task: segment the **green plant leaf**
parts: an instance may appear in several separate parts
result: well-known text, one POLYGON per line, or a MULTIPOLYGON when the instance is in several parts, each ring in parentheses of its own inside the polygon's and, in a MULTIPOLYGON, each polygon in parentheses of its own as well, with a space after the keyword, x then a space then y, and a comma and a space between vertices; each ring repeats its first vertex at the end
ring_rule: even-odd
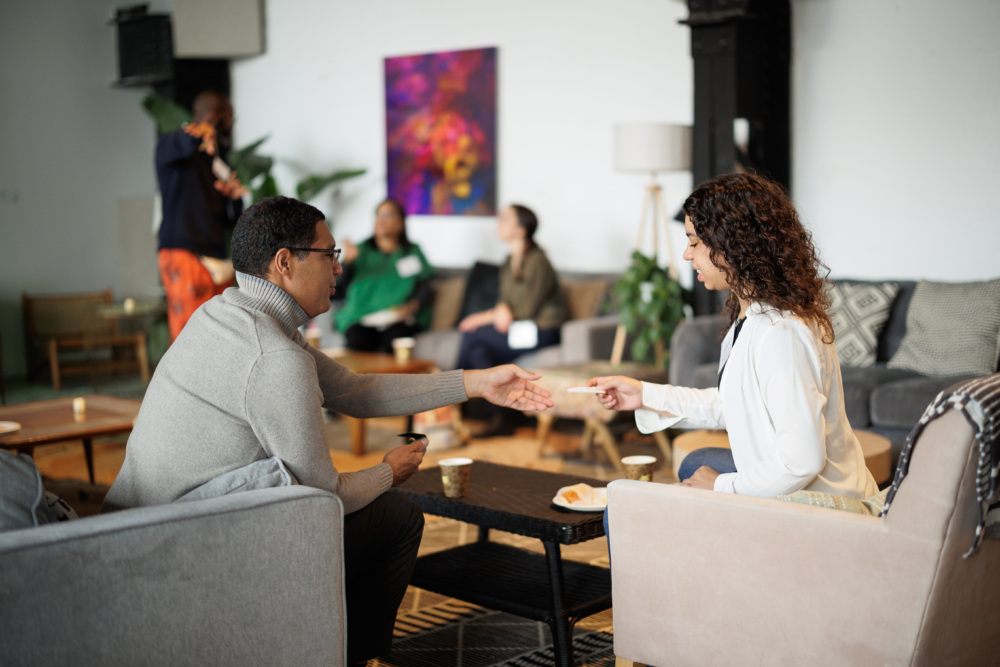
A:
POLYGON ((251 195, 254 202, 260 199, 267 197, 275 196, 279 194, 274 178, 268 173, 258 188, 251 188, 251 195))
POLYGON ((183 125, 192 121, 192 115, 187 109, 160 95, 152 93, 142 99, 141 105, 150 117, 156 122, 157 130, 160 135, 180 129, 183 125))
POLYGON ((241 181, 247 186, 252 187, 254 183, 262 174, 266 180, 271 178, 270 171, 273 165, 273 158, 256 153, 262 143, 268 139, 269 135, 265 136, 242 148, 231 151, 227 157, 229 163, 233 167, 241 181))
POLYGON ((351 170, 341 170, 325 176, 315 175, 311 175, 302 180, 296 187, 297 198, 303 201, 309 201, 315 197, 328 186, 366 173, 367 169, 355 169, 351 170))

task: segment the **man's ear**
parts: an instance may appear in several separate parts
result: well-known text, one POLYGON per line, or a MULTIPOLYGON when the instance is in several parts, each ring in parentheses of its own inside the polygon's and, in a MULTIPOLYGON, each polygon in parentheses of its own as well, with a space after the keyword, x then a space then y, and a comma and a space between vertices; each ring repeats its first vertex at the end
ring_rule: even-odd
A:
POLYGON ((291 270, 291 266, 292 252, 286 248, 280 248, 271 261, 271 269, 275 274, 286 278, 290 276, 291 270))

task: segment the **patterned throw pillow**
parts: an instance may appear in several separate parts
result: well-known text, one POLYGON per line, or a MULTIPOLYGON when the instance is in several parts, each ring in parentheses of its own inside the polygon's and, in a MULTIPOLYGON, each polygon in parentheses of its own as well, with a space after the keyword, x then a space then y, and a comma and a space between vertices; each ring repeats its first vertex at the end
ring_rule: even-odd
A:
POLYGON ((831 304, 831 317, 835 338, 835 344, 840 362, 843 366, 858 367, 872 366, 875 362, 879 335, 889 317, 892 305, 899 288, 895 282, 855 284, 836 283, 830 288, 831 304))
POLYGON ((863 500, 848 498, 820 492, 802 490, 791 494, 775 496, 775 499, 790 502, 822 507, 855 513, 877 516, 881 513, 889 488, 863 500))
POLYGON ((924 375, 935 377, 990 374, 996 369, 1000 347, 1000 279, 991 281, 963 283, 943 283, 920 281, 916 287, 906 315, 906 332, 898 350, 888 363, 889 367, 916 371, 924 375))

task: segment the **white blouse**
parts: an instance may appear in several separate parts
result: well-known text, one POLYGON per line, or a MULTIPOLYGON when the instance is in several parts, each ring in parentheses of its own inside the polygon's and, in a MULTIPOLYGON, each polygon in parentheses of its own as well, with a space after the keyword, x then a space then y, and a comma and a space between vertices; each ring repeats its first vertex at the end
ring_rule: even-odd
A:
POLYGON ((643 408, 634 412, 638 430, 647 433, 672 427, 727 429, 737 472, 718 475, 715 491, 770 497, 803 489, 862 499, 879 491, 865 464, 860 442, 854 435, 845 412, 842 380, 835 345, 823 343, 820 330, 789 313, 754 302, 747 310, 746 319, 734 346, 732 326, 722 343, 720 370, 724 368, 720 388, 694 389, 643 382, 643 408))

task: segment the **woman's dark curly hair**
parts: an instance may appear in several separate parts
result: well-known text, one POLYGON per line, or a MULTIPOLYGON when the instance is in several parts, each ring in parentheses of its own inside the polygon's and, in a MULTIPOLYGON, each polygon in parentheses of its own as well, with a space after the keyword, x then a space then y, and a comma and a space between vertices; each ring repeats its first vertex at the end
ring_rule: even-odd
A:
POLYGON ((829 270, 818 258, 809 232, 803 227, 791 202, 780 185, 754 173, 734 173, 717 177, 698 186, 683 204, 683 211, 690 218, 698 238, 709 248, 711 262, 724 271, 732 291, 726 305, 731 323, 737 319, 740 309, 739 299, 759 302, 792 313, 806 321, 812 320, 819 326, 825 343, 833 343, 834 335, 828 311, 830 303, 825 283, 829 270))

